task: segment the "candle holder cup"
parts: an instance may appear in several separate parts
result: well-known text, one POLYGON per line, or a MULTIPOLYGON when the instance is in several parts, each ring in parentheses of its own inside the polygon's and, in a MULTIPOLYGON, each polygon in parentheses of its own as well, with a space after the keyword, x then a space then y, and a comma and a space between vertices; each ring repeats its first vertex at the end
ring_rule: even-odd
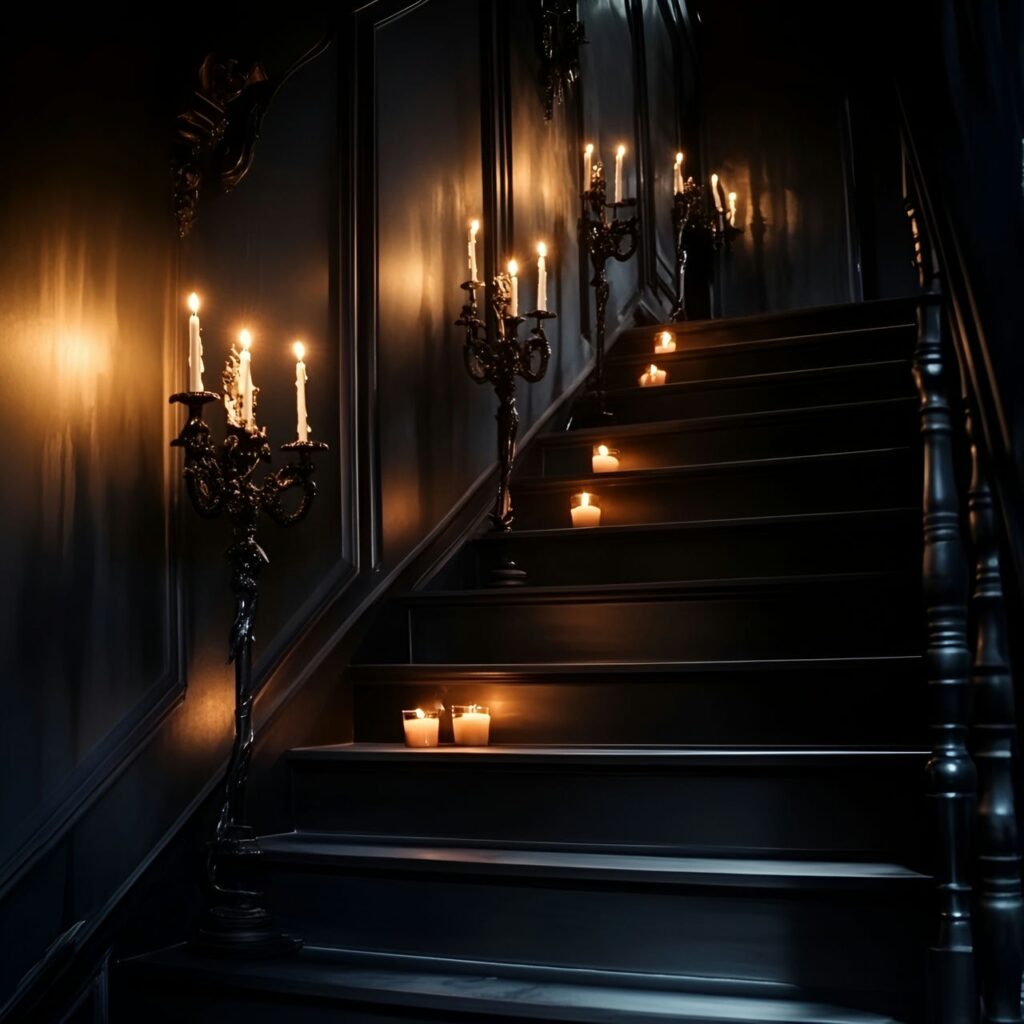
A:
POLYGON ((280 526, 292 526, 305 518, 316 495, 312 454, 329 448, 324 442, 296 441, 280 446, 293 457, 285 467, 269 473, 258 483, 251 478, 260 464, 271 461, 271 447, 265 430, 228 424, 223 442, 216 445, 203 415, 203 406, 221 399, 217 393, 204 391, 176 393, 169 401, 187 406, 189 419, 171 445, 185 449, 183 476, 192 505, 203 518, 217 518, 224 512, 232 523, 233 541, 226 554, 231 571, 231 588, 236 600, 236 612, 229 639, 229 659, 235 666, 234 737, 224 784, 224 795, 214 834, 208 848, 206 873, 208 906, 191 946, 210 955, 263 957, 287 954, 301 948, 301 940, 279 932, 251 881, 261 853, 253 828, 246 822, 245 800, 246 784, 254 739, 252 655, 259 574, 269 560, 256 538, 261 511, 280 526), (298 493, 298 502, 291 505, 287 497, 298 493))
MULTIPOLYGON (((523 316, 511 313, 512 280, 508 274, 499 274, 493 278, 490 297, 492 316, 491 328, 480 316, 476 300, 476 291, 484 286, 480 281, 467 281, 461 285, 467 297, 456 325, 465 328, 464 363, 470 378, 478 384, 491 383, 499 400, 496 416, 499 477, 494 507, 490 515, 492 531, 508 534, 514 518, 510 481, 515 461, 519 419, 516 398, 517 378, 531 384, 540 381, 546 373, 552 351, 543 327, 545 321, 556 318, 556 314, 543 310, 534 310, 523 316), (534 325, 525 339, 519 339, 519 328, 528 320, 534 320, 534 325)), ((501 553, 497 567, 491 570, 489 583, 493 586, 516 586, 526 584, 526 573, 516 565, 506 553, 501 553)))
POLYGON ((635 197, 608 204, 603 165, 597 161, 592 168, 589 186, 582 196, 583 210, 579 223, 581 244, 590 257, 593 273, 590 283, 595 289, 595 368, 588 383, 596 407, 594 419, 597 423, 613 421, 614 415, 606 408, 605 367, 605 340, 607 307, 610 291, 607 275, 607 261, 626 262, 636 253, 640 238, 639 217, 635 214, 628 216, 624 215, 637 206, 635 197))

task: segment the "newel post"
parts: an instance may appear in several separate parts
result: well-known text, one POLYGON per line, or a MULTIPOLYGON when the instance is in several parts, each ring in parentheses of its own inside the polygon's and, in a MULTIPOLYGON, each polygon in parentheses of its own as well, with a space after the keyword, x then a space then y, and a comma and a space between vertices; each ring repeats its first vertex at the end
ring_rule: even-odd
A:
POLYGON ((918 307, 918 332, 913 367, 919 398, 924 461, 923 512, 923 591, 926 625, 926 664, 931 755, 926 768, 935 900, 934 931, 928 957, 929 1019, 933 1024, 975 1024, 978 1014, 971 918, 970 846, 976 791, 976 772, 967 748, 971 661, 967 638, 968 568, 960 530, 959 503, 954 468, 951 408, 947 396, 941 325, 941 297, 934 262, 926 259, 914 209, 908 205, 922 292, 918 307))

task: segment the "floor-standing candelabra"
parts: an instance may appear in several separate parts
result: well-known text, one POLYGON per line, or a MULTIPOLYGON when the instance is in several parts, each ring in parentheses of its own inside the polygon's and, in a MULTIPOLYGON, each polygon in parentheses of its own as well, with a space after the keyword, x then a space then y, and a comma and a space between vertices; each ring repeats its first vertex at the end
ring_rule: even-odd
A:
POLYGON ((595 396, 598 419, 610 419, 612 414, 606 408, 604 357, 606 321, 609 288, 606 265, 610 258, 623 263, 633 256, 639 243, 639 220, 637 216, 619 216, 636 206, 636 200, 631 198, 607 204, 606 185, 602 163, 596 162, 593 167, 588 189, 583 195, 583 212, 580 222, 581 241, 590 258, 594 275, 590 282, 595 289, 595 371, 589 383, 595 396))
POLYGON ((673 321, 681 322, 688 319, 686 300, 686 282, 687 272, 695 260, 699 263, 709 262, 702 258, 703 250, 711 247, 712 232, 703 211, 701 189, 691 177, 682 182, 682 188, 673 195, 672 221, 674 242, 676 295, 671 317, 673 321))
POLYGON ((316 494, 311 455, 328 447, 323 442, 297 441, 280 446, 292 459, 285 467, 269 473, 257 484, 252 475, 261 463, 269 463, 272 454, 265 429, 228 424, 224 441, 217 446, 203 417, 203 406, 221 400, 217 393, 200 391, 175 394, 169 400, 188 407, 188 421, 172 445, 185 449, 184 480, 193 506, 203 518, 215 518, 225 511, 233 526, 233 542, 226 554, 231 570, 231 587, 236 599, 236 616, 230 633, 229 658, 235 665, 234 739, 226 777, 222 806, 207 858, 208 907, 192 946, 216 955, 270 956, 293 951, 301 945, 300 940, 281 934, 261 902, 261 893, 252 888, 253 869, 261 853, 253 828, 246 823, 245 802, 246 783, 254 738, 252 656, 259 573, 268 560, 256 537, 261 511, 282 527, 293 525, 305 517, 316 494), (298 501, 292 506, 286 495, 297 492, 298 501))
MULTIPOLYGON (((544 377, 552 351, 543 328, 543 321, 555 318, 555 314, 545 310, 535 310, 522 317, 512 304, 512 277, 500 273, 493 280, 490 299, 494 322, 491 331, 479 316, 476 298, 476 291, 484 286, 481 282, 470 280, 461 285, 467 294, 461 317, 456 324, 465 328, 464 361, 468 373, 477 384, 491 383, 499 400, 496 414, 499 479, 494 508, 490 515, 493 530, 502 533, 510 531, 514 515, 510 486, 510 480, 515 460, 519 418, 516 400, 517 377, 534 384, 544 377), (526 338, 520 341, 519 328, 528 319, 535 320, 535 325, 526 338)), ((526 575, 503 552, 500 565, 492 573, 491 584, 509 586, 525 584, 526 575)))

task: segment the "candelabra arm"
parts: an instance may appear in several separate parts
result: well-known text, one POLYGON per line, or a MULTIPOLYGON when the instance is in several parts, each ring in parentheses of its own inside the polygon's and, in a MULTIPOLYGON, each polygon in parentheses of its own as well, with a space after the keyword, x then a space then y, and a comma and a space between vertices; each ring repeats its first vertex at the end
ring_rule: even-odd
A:
POLYGON ((297 441, 282 446, 282 451, 299 451, 299 461, 294 461, 264 479, 261 496, 262 506, 273 521, 280 526, 292 526, 306 517, 317 493, 316 483, 312 478, 314 468, 311 458, 312 451, 326 450, 327 445, 321 442, 297 441), (289 510, 283 498, 294 489, 302 492, 297 506, 289 510))
POLYGON ((549 317, 553 314, 534 313, 530 315, 538 317, 536 326, 527 338, 520 352, 518 375, 528 383, 537 383, 545 376, 551 356, 551 349, 540 319, 549 317))

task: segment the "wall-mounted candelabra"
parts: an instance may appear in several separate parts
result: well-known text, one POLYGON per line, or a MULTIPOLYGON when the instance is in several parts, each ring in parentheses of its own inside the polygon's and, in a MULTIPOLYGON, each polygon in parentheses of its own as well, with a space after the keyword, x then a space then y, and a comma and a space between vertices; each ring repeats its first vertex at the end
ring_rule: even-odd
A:
POLYGON ((583 195, 583 211, 579 226, 581 243, 590 257, 593 273, 590 283, 595 288, 595 368, 589 384, 596 403, 596 419, 603 420, 614 418, 606 406, 605 379, 605 345, 606 315, 610 289, 607 276, 607 261, 626 262, 636 253, 640 231, 638 215, 625 216, 636 206, 636 198, 622 199, 622 156, 624 151, 621 146, 616 161, 616 201, 608 203, 603 165, 599 160, 590 165, 592 147, 588 147, 585 162, 585 179, 589 186, 583 195))
MULTIPOLYGON (((194 360, 192 384, 200 389, 172 395, 169 401, 187 406, 188 420, 171 446, 185 449, 183 476, 192 505, 203 518, 216 518, 225 512, 233 527, 233 542, 226 552, 236 604, 235 618, 230 631, 229 656, 235 667, 234 739, 225 780, 222 805, 207 857, 208 906, 192 946, 215 955, 277 956, 298 949, 302 941, 280 933, 262 903, 262 894, 251 886, 260 851, 253 827, 246 823, 245 791, 254 738, 252 657, 259 574, 269 560, 256 538, 262 511, 280 526, 292 526, 307 515, 316 493, 312 455, 329 447, 322 442, 301 439, 280 446, 290 457, 288 464, 257 481, 252 478, 260 465, 271 462, 271 449, 266 430, 255 425, 255 396, 246 349, 241 354, 234 351, 224 373, 228 425, 223 443, 215 443, 202 413, 205 405, 222 400, 219 394, 201 389, 201 362, 194 360)), ((300 437, 305 435, 305 367, 300 353, 297 378, 300 400, 300 437)), ((198 318, 194 315, 193 352, 200 355, 198 318)))
MULTIPOLYGON (((500 274, 493 279, 490 296, 493 322, 490 326, 480 318, 476 298, 476 291, 484 287, 483 283, 472 278, 461 285, 467 295, 457 325, 465 328, 464 361, 469 376, 478 384, 491 383, 499 401, 496 415, 499 478, 494 507, 490 516, 493 531, 509 532, 514 516, 510 480, 515 460, 519 418, 516 400, 517 378, 532 384, 540 381, 546 372, 552 351, 543 327, 543 322, 557 315, 541 308, 520 317, 518 310, 518 282, 513 262, 509 272, 500 274), (519 328, 528 320, 534 320, 534 325, 525 339, 519 339, 519 328)), ((492 572, 492 585, 514 586, 525 583, 526 575, 503 553, 501 563, 492 572)), ((538 288, 538 306, 545 305, 546 284, 538 288)), ((471 269, 475 269, 475 249, 471 240, 471 269)))

